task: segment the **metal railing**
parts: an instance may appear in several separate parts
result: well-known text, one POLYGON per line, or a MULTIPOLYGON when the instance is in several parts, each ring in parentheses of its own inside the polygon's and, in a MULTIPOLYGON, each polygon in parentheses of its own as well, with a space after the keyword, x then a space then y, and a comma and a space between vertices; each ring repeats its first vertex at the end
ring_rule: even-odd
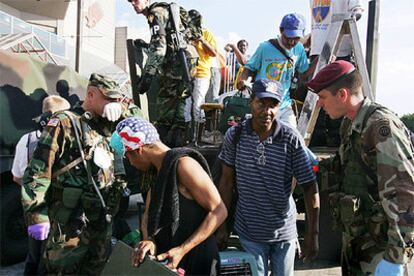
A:
POLYGON ((42 47, 38 44, 42 44, 52 55, 65 58, 66 56, 66 41, 61 37, 53 33, 44 30, 17 18, 2 11, 0 11, 0 34, 8 34, 29 33, 33 33, 39 39, 40 43, 35 39, 31 42, 34 47, 42 47))

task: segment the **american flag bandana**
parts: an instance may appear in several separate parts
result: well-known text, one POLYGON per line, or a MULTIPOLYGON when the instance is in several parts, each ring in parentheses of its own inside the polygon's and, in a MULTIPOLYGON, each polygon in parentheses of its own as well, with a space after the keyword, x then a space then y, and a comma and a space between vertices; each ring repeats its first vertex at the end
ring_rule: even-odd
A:
POLYGON ((159 136, 155 127, 151 123, 144 119, 135 117, 131 117, 121 121, 117 126, 116 129, 120 137, 126 151, 135 150, 147 144, 151 144, 159 140, 159 136))

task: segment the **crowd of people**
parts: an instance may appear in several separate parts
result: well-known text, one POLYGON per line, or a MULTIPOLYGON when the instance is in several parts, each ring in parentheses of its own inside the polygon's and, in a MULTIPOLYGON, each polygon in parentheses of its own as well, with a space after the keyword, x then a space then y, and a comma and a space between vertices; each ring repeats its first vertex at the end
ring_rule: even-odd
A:
MULTIPOLYGON (((245 90, 247 78, 253 77, 249 106, 251 117, 228 129, 218 156, 221 169, 219 183, 214 184, 207 161, 197 150, 185 147, 191 122, 196 121, 196 132, 206 120, 201 107, 207 98, 217 98, 220 85, 217 62, 220 58, 215 38, 211 31, 203 27, 202 15, 196 10, 187 11, 175 4, 151 3, 147 0, 129 0, 136 13, 146 17, 151 31, 147 61, 138 86, 139 93, 150 92, 153 80, 157 78, 160 86, 157 95, 158 117, 153 123, 144 118, 139 108, 122 94, 117 83, 107 76, 92 73, 86 91, 86 99, 71 106, 60 96, 48 96, 44 101, 42 129, 24 136, 17 146, 13 172, 14 180, 22 185, 22 201, 30 241, 25 274, 89 274, 100 275, 110 255, 113 220, 119 209, 119 203, 127 183, 123 157, 137 170, 147 173, 152 181, 145 201, 146 207, 140 227, 143 239, 134 245, 131 265, 138 267, 149 253, 172 269, 178 269, 188 275, 220 275, 219 246, 225 244, 231 231, 237 234, 244 250, 253 255, 257 263, 259 275, 293 275, 295 254, 297 248, 296 207, 292 195, 294 181, 303 189, 307 224, 302 259, 313 262, 319 252, 319 217, 320 203, 318 186, 309 151, 297 129, 289 92, 293 76, 296 71, 308 78, 313 75, 316 63, 311 63, 300 40, 305 34, 305 19, 298 13, 287 13, 280 21, 278 36, 262 42, 250 58, 247 54, 248 42, 243 39, 236 44, 228 43, 224 49, 235 55, 239 76, 236 87, 245 90), (234 229, 227 223, 234 218, 234 229), (183 51, 182 39, 187 48, 183 51)), ((410 132, 392 111, 363 97, 361 74, 349 58, 343 58, 327 65, 305 84, 307 88, 318 96, 318 104, 331 119, 342 118, 340 147, 341 181, 338 190, 328 195, 331 207, 342 232, 341 266, 344 275, 402 275, 413 255, 414 229, 414 147, 410 139, 410 132)), ((350 18, 360 16, 361 8, 357 5, 346 9, 350 18)), ((323 21, 315 0, 312 12, 315 16, 315 24, 323 21)))

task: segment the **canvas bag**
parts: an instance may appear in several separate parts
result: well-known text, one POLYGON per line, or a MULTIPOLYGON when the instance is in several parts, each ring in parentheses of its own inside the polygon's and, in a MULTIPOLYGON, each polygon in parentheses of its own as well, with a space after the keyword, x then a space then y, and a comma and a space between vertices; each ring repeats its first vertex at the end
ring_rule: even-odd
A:
POLYGON ((238 124, 244 119, 246 114, 250 113, 250 108, 249 104, 250 100, 250 97, 244 97, 242 92, 238 91, 237 93, 232 96, 227 97, 223 100, 223 104, 224 108, 221 116, 219 124, 219 128, 220 132, 224 134, 228 128, 234 125, 238 124))

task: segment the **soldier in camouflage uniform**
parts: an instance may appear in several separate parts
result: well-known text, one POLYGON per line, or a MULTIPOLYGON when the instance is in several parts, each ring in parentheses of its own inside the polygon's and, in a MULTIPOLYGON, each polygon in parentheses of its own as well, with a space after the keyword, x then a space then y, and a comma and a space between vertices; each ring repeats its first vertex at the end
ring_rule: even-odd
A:
POLYGON ((87 89, 85 102, 76 104, 71 111, 59 112, 52 117, 45 128, 23 178, 22 202, 30 236, 38 240, 47 240, 44 257, 47 274, 100 274, 109 255, 112 222, 111 217, 116 214, 125 182, 117 179, 114 173, 114 156, 109 146, 109 137, 117 120, 130 116, 131 111, 121 102, 123 97, 116 82, 106 77, 92 73, 87 89))
POLYGON ((414 227, 414 149, 410 139, 410 133, 397 116, 388 109, 365 98, 362 92, 362 79, 359 73, 351 63, 344 61, 336 61, 323 68, 306 86, 319 95, 318 103, 333 120, 345 116, 341 128, 341 142, 340 151, 342 178, 339 191, 331 194, 329 199, 334 222, 343 232, 342 258, 342 271, 344 275, 402 275, 413 255, 414 227))
MULTIPOLYGON (((164 2, 149 4, 149 0, 128 0, 133 6, 136 12, 146 16, 150 27, 151 39, 147 53, 148 57, 138 88, 139 93, 143 93, 148 92, 152 81, 157 74, 159 77, 159 89, 156 102, 158 111, 158 117, 155 124, 160 135, 162 141, 171 147, 182 146, 185 142, 186 127, 184 116, 185 98, 189 97, 191 92, 191 84, 183 80, 183 66, 178 54, 178 49, 171 36, 174 31, 171 22, 171 16, 168 4, 164 2)), ((188 16, 187 12, 181 8, 180 13, 181 22, 180 26, 186 42, 198 31, 187 28, 188 16)), ((186 54, 190 69, 192 72, 197 60, 197 53, 193 46, 188 44, 186 50, 186 54)))

